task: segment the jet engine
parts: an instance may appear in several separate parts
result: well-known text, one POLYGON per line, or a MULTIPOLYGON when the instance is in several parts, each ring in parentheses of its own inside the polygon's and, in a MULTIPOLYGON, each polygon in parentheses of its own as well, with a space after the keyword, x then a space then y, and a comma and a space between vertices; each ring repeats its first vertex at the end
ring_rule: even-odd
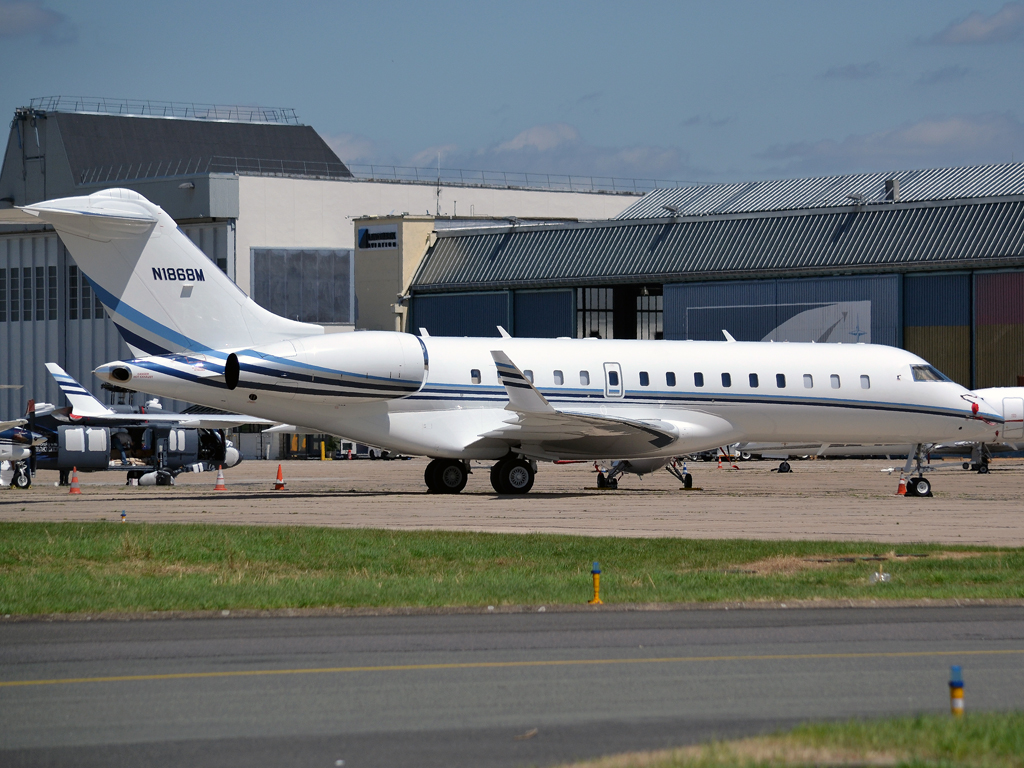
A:
POLYGON ((418 391, 424 380, 427 368, 427 353, 418 338, 409 334, 359 332, 305 337, 237 351, 228 355, 225 365, 224 378, 228 390, 251 390, 254 395, 266 391, 281 396, 314 402, 331 403, 346 401, 366 402, 402 398, 418 391))

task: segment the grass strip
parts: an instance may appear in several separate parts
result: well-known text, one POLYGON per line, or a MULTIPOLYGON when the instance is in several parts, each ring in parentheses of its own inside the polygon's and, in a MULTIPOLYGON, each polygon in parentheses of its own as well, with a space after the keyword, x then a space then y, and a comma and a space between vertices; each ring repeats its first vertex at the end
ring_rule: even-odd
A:
POLYGON ((972 768, 1021 768, 1024 764, 1024 712, 970 714, 960 720, 938 715, 809 724, 801 725, 790 731, 772 736, 709 744, 681 749, 619 755, 583 763, 575 763, 571 768, 756 768, 803 766, 852 766, 879 765, 930 768, 965 766, 972 768))
POLYGON ((584 603, 591 595, 591 561, 599 560, 602 568, 601 595, 605 603, 957 598, 961 599, 1024 598, 1024 550, 920 544, 901 546, 848 542, 651 539, 324 528, 96 523, 0 523, 0 614, 82 613, 180 610, 345 607, 429 607, 584 603), (882 569, 891 580, 872 584, 872 574, 882 569))

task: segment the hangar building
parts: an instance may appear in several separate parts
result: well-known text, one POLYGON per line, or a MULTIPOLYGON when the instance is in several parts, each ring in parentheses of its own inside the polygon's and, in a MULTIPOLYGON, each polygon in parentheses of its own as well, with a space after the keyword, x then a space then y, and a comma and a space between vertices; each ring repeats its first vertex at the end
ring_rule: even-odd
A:
MULTIPOLYGON (((361 216, 408 212, 450 216, 459 211, 483 217, 602 219, 617 215, 643 194, 615 180, 561 179, 494 173, 448 171, 437 173, 414 168, 368 167, 356 170, 343 163, 312 127, 300 123, 293 110, 63 97, 37 99, 14 113, 0 177, 0 209, 122 186, 133 189, 164 208, 210 259, 260 304, 279 314, 345 331, 362 326, 356 289, 353 220, 361 216)), ((83 275, 51 228, 0 225, 0 386, 0 420, 20 417, 29 398, 60 404, 64 401, 43 363, 54 360, 108 403, 126 393, 101 392, 91 372, 97 365, 130 354, 83 275)), ((401 279, 383 312, 391 312, 397 296, 409 288, 401 279)), ((367 305, 369 323, 379 313, 367 305)))
POLYGON ((652 191, 612 220, 562 223, 511 222, 499 227, 436 228, 426 252, 418 256, 411 285, 406 327, 440 335, 496 335, 499 324, 517 336, 698 339, 722 339, 723 328, 739 340, 870 342, 903 347, 926 358, 958 382, 973 388, 1024 384, 1024 163, 675 188, 652 191))

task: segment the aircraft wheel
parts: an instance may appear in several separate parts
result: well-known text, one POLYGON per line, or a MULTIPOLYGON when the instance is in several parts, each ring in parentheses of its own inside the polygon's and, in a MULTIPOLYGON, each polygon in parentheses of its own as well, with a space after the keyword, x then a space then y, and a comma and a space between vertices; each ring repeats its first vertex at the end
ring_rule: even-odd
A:
POLYGON ((499 494, 527 494, 533 486, 535 478, 535 474, 529 462, 521 459, 505 459, 496 464, 491 473, 492 485, 499 494))
POLYGON ((424 481, 430 493, 440 493, 441 491, 437 475, 437 471, 444 462, 440 459, 434 459, 429 462, 424 471, 424 481))
POLYGON ((962 467, 965 470, 969 470, 973 467, 972 466, 970 462, 963 462, 962 467))
POLYGON ((985 474, 989 473, 989 466, 983 463, 979 465, 977 470, 979 474, 985 474))
POLYGON ((930 481, 923 477, 917 477, 915 478, 910 478, 907 483, 907 495, 915 497, 932 497, 931 486, 930 481))
POLYGON ((780 463, 778 470, 779 473, 789 473, 792 471, 791 466, 788 461, 784 461, 780 463))
POLYGON ((468 473, 466 465, 458 460, 443 460, 434 473, 438 492, 448 494, 456 494, 461 492, 466 486, 468 479, 468 473))
POLYGON ((31 477, 27 469, 22 466, 17 466, 11 481, 13 486, 19 489, 26 489, 31 486, 31 477))

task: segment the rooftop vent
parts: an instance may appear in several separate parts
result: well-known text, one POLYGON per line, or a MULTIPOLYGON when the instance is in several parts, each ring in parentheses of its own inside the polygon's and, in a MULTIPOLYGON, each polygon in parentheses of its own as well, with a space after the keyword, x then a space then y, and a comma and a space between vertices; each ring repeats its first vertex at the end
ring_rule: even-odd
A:
POLYGON ((900 187, 898 178, 885 179, 886 200, 893 202, 898 202, 900 198, 900 187))

